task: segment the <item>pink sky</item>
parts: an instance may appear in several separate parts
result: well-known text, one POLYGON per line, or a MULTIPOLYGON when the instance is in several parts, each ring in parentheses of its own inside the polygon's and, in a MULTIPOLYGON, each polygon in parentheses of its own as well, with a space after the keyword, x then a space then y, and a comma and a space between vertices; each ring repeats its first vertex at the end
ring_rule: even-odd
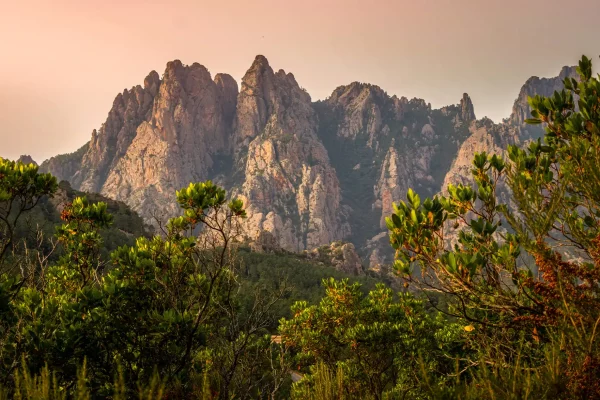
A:
POLYGON ((326 98, 336 86, 356 81, 377 84, 390 94, 423 98, 436 107, 458 102, 463 92, 470 93, 478 117, 488 116, 497 121, 507 116, 522 84, 532 75, 555 76, 563 65, 575 64, 583 52, 596 60, 600 52, 600 0, 398 0, 394 1, 288 0, 152 1, 130 0, 73 1, 61 0, 0 0, 0 55, 0 156, 12 158, 29 153, 39 162, 55 154, 74 151, 88 140, 92 131, 104 121, 116 94, 143 81, 152 68, 162 73, 168 60, 179 59, 188 64, 199 61, 213 73, 227 72, 239 81, 257 54, 265 54, 273 68, 293 72, 299 83, 316 99, 326 98))

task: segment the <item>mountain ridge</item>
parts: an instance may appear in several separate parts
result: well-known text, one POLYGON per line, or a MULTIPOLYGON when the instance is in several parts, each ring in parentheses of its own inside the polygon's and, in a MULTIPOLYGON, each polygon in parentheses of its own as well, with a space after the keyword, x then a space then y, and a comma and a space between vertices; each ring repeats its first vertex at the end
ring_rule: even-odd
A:
POLYGON ((425 197, 441 192, 447 184, 468 180, 468 167, 474 151, 502 151, 509 145, 541 136, 541 128, 524 126, 523 120, 529 116, 528 95, 548 95, 560 88, 564 77, 576 75, 574 67, 564 67, 557 78, 530 78, 523 86, 515 101, 511 115, 498 125, 487 119, 477 120, 473 103, 466 92, 455 104, 435 109, 423 99, 391 96, 378 86, 359 82, 338 86, 327 99, 314 101, 300 86, 292 73, 272 69, 266 57, 258 55, 239 85, 229 74, 215 74, 214 79, 205 67, 197 63, 187 66, 176 60, 168 63, 162 78, 153 70, 143 83, 117 95, 105 123, 92 133, 91 140, 74 154, 56 156, 42 163, 40 169, 68 181, 78 190, 98 192, 105 196, 126 202, 148 222, 173 216, 177 210, 173 193, 191 181, 213 179, 244 200, 249 215, 246 231, 249 240, 257 240, 263 230, 270 232, 281 247, 291 251, 309 250, 340 240, 352 242, 373 269, 390 260, 383 218, 391 212, 392 202, 403 199, 409 186, 425 197))

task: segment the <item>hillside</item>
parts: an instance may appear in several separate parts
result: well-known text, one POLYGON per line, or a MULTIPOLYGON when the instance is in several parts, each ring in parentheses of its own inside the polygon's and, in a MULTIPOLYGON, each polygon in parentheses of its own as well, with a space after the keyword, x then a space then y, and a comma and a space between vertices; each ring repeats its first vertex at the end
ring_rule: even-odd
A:
POLYGON ((37 245, 36 240, 40 231, 43 235, 42 248, 49 250, 57 225, 62 223, 60 216, 62 209, 76 197, 85 196, 90 202, 107 202, 108 210, 114 217, 113 225, 101 234, 104 243, 103 256, 108 257, 110 252, 123 245, 133 245, 137 237, 150 235, 153 231, 152 227, 145 224, 142 218, 121 201, 116 201, 101 195, 93 193, 84 193, 73 189, 67 181, 61 181, 57 193, 51 198, 43 197, 37 206, 23 216, 16 228, 16 238, 25 239, 30 247, 37 245))

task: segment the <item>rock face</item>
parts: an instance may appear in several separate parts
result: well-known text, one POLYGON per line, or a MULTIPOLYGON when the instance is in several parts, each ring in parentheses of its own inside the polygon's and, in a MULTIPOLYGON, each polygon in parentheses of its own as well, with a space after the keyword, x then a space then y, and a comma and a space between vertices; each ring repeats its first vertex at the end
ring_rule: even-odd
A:
POLYGON ((490 119, 481 119, 483 120, 473 122, 470 126, 470 135, 460 146, 451 167, 445 176, 441 189, 445 193, 449 184, 472 184, 471 173, 473 157, 475 153, 487 152, 489 154, 496 154, 503 155, 508 146, 513 144, 517 144, 523 139, 519 134, 519 130, 506 124, 494 124, 490 119))
MULTIPOLYGON (((575 67, 564 67, 557 78, 543 78, 533 77, 528 80, 522 88, 519 95, 514 104, 512 114, 500 124, 495 124, 487 118, 471 123, 469 129, 471 134, 461 145, 451 166, 444 179, 441 191, 446 196, 448 185, 453 184, 475 185, 471 175, 472 162, 474 154, 483 152, 499 155, 506 159, 506 152, 509 145, 522 145, 526 142, 543 136, 543 128, 538 125, 528 125, 523 122, 527 118, 531 118, 531 111, 528 101, 528 97, 537 95, 548 96, 552 95, 554 91, 563 89, 563 80, 567 77, 578 78, 575 67)), ((496 191, 501 201, 509 203, 509 189, 501 182, 496 191)), ((450 234, 450 242, 455 241, 457 236, 450 234)), ((449 227, 449 232, 458 232, 453 230, 449 227)), ((460 227, 464 223, 459 223, 460 227)))
POLYGON ((154 100, 151 115, 138 126, 134 137, 123 154, 109 173, 101 189, 101 193, 122 200, 127 200, 131 207, 147 217, 147 210, 156 210, 166 212, 166 217, 175 214, 174 192, 190 182, 204 180, 210 177, 214 164, 213 157, 227 149, 232 122, 232 111, 231 96, 237 94, 237 88, 221 83, 234 79, 219 77, 220 85, 212 79, 207 69, 199 64, 184 67, 178 60, 168 64, 162 82, 154 100))
POLYGON ((275 74, 264 57, 258 56, 244 77, 238 100, 233 150, 237 165, 243 178, 239 192, 245 201, 249 216, 247 227, 250 234, 264 230, 271 232, 278 238, 280 246, 286 250, 299 251, 346 237, 350 233, 340 202, 341 198, 339 184, 336 174, 330 164, 327 152, 317 136, 317 116, 312 107, 310 96, 300 88, 292 74, 287 74, 281 69, 275 74))
POLYGON ((345 273, 355 275, 364 275, 364 272, 361 259, 357 253, 353 244, 339 241, 333 242, 328 246, 326 245, 313 249, 312 251, 306 253, 310 259, 317 260, 323 262, 324 264, 331 265, 336 269, 345 273))
POLYGON ((192 181, 209 179, 214 165, 213 157, 228 150, 237 94, 237 85, 230 75, 217 75, 213 81, 207 69, 196 63, 187 67, 177 60, 169 63, 161 80, 154 70, 144 79, 144 87, 137 86, 118 95, 105 123, 98 131, 93 130, 91 141, 76 156, 66 156, 67 162, 57 158, 48 160, 42 167, 63 179, 69 180, 79 190, 97 192, 117 200, 122 200, 150 222, 155 211, 164 218, 175 214, 174 192, 192 181))
POLYGON ((90 141, 73 153, 57 155, 45 161, 40 165, 40 169, 45 172, 50 172, 57 177, 59 181, 64 180, 71 182, 75 182, 78 178, 79 172, 82 168, 82 164, 83 156, 87 153, 90 143, 90 141))
POLYGON ((434 109, 425 100, 391 96, 377 86, 356 82, 336 88, 327 100, 313 102, 291 73, 273 70, 265 57, 258 55, 242 80, 239 92, 237 82, 227 74, 211 75, 205 67, 196 63, 186 67, 178 60, 168 63, 162 78, 153 70, 142 83, 116 96, 105 123, 92 133, 91 140, 75 153, 53 157, 42 164, 40 168, 70 182, 76 189, 95 192, 125 202, 148 222, 153 222, 156 213, 163 220, 176 212, 175 191, 194 181, 213 179, 244 200, 248 215, 245 227, 249 241, 262 251, 327 249, 341 270, 362 274, 361 255, 370 268, 379 269, 391 260, 392 255, 383 219, 392 212, 392 203, 403 199, 411 187, 423 197, 443 192, 449 183, 469 183, 471 160, 475 152, 503 153, 509 144, 520 143, 542 135, 541 128, 524 126, 523 120, 531 115, 526 96, 547 95, 561 88, 563 78, 575 76, 575 68, 565 67, 557 78, 532 78, 527 81, 515 102, 511 116, 498 125, 488 119, 476 120, 473 102, 466 93, 455 105, 434 109))
POLYGON ((512 113, 508 121, 511 125, 525 127, 524 120, 531 117, 531 109, 528 103, 528 97, 537 95, 544 96, 551 96, 555 91, 563 89, 563 80, 568 77, 577 79, 578 75, 574 66, 564 66, 557 77, 549 78, 540 78, 536 76, 529 78, 522 88, 513 106, 512 113))
POLYGON ((475 116, 473 104, 468 94, 464 93, 462 98, 460 102, 461 113, 460 115, 462 120, 467 122, 476 119, 475 116))
POLYGON ((352 240, 358 247, 361 253, 369 258, 371 267, 386 261, 392 253, 385 232, 385 217, 391 213, 393 202, 404 199, 409 188, 414 188, 420 195, 429 196, 438 192, 459 146, 469 135, 468 125, 475 117, 471 99, 465 94, 459 105, 448 106, 441 110, 434 110, 423 100, 391 97, 379 87, 355 82, 347 86, 338 87, 327 100, 315 104, 319 117, 319 134, 328 151, 341 183, 343 202, 347 206, 351 224, 352 240))
POLYGON ((137 129, 140 124, 150 118, 154 99, 157 93, 160 82, 158 74, 153 70, 144 80, 144 88, 139 85, 118 95, 115 99, 105 124, 97 131, 93 131, 88 150, 83 157, 82 164, 94 166, 88 170, 82 170, 73 183, 85 191, 101 192, 108 176, 127 151, 136 134, 137 129))

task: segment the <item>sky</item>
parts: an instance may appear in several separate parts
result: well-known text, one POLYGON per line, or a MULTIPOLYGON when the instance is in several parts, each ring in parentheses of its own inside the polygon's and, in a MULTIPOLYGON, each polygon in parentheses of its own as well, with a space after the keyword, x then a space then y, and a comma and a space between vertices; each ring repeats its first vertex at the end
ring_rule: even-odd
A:
POLYGON ((563 65, 575 65, 583 53, 600 63, 600 0, 295 0, 157 0, 0 0, 0 156, 10 158, 29 153, 38 162, 57 154, 72 152, 89 140, 92 131, 104 122, 115 96, 124 89, 141 83, 151 69, 162 73, 168 61, 179 59, 185 64, 200 62, 214 75, 221 72, 230 73, 239 82, 257 54, 265 55, 273 68, 291 72, 314 100, 327 98, 337 86, 357 81, 379 85, 391 95, 423 98, 435 107, 458 103, 464 91, 472 97, 477 117, 487 116, 498 122, 509 114, 522 84, 531 76, 556 76, 563 65))

